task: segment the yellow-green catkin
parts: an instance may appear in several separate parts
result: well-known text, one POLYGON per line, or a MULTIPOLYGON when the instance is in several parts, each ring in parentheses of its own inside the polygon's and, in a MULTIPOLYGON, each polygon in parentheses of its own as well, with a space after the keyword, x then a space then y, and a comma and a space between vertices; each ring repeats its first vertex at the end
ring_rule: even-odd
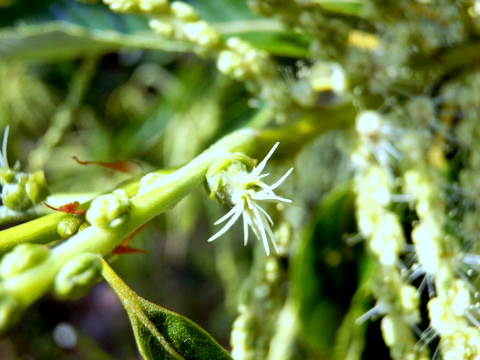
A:
POLYGON ((376 270, 374 275, 372 291, 376 301, 374 313, 385 316, 382 320, 382 333, 393 359, 417 359, 428 358, 425 349, 416 345, 417 341, 412 327, 420 321, 419 304, 419 296, 416 288, 405 281, 399 269, 400 256, 404 249, 406 243, 399 215, 389 209, 393 196, 393 177, 385 148, 382 128, 384 120, 378 113, 370 111, 361 113, 357 118, 356 128, 358 137, 358 144, 352 154, 352 159, 355 167, 354 188, 356 195, 356 215, 359 232, 366 241, 366 246, 374 261, 376 270))
POLYGON ((375 164, 371 164, 369 168, 359 172, 355 175, 356 207, 357 221, 360 233, 364 237, 368 249, 376 265, 376 272, 374 276, 372 290, 373 294, 376 299, 375 312, 386 317, 382 321, 382 332, 386 343, 390 348, 392 359, 421 358, 425 356, 424 349, 417 347, 415 337, 412 326, 419 322, 420 318, 419 309, 419 296, 416 288, 404 281, 399 270, 400 255, 405 245, 405 240, 401 224, 398 215, 388 209, 391 192, 389 180, 385 170, 375 164))
MULTIPOLYGON (((480 105, 478 101, 478 95, 480 91, 480 71, 470 75, 462 86, 450 85, 444 88, 444 96, 448 100, 451 107, 460 109, 462 114, 459 125, 457 126, 455 135, 465 155, 464 166, 459 173, 459 183, 466 206, 460 225, 460 234, 469 246, 456 254, 449 254, 452 258, 451 263, 455 262, 450 269, 458 269, 461 264, 457 263, 466 249, 469 253, 467 256, 473 259, 477 259, 480 250, 478 245, 480 228, 480 184, 478 177, 480 170, 480 152, 478 145, 480 138, 480 131, 478 127, 478 119, 480 115, 480 105)), ((441 343, 442 352, 446 359, 460 358, 471 359, 480 357, 480 332, 478 328, 478 304, 474 297, 478 295, 478 291, 472 283, 467 283, 466 277, 452 279, 453 274, 447 274, 449 282, 443 281, 443 291, 448 295, 442 298, 439 293, 437 303, 429 304, 429 313, 437 315, 440 329, 441 343), (476 311, 470 313, 471 308, 476 311)), ((470 260, 466 265, 472 265, 470 260)))
POLYGON ((232 357, 236 360, 259 360, 266 359, 270 350, 270 343, 276 329, 276 322, 283 305, 281 290, 285 275, 281 267, 280 260, 277 256, 265 256, 261 246, 257 246, 254 262, 249 275, 245 280, 240 291, 240 296, 239 303, 237 307, 238 312, 238 316, 234 322, 230 340, 232 348, 232 357))
POLYGON ((480 355, 480 333, 478 329, 470 325, 467 316, 468 311, 471 306, 471 294, 465 277, 459 277, 459 260, 462 256, 462 252, 458 238, 446 232, 448 220, 445 192, 446 184, 440 167, 435 166, 432 158, 427 155, 434 150, 435 141, 425 142, 425 136, 412 132, 409 136, 409 148, 418 149, 410 153, 405 152, 409 157, 410 168, 403 175, 404 192, 414 207, 418 220, 414 225, 411 236, 415 249, 419 267, 423 270, 428 281, 434 284, 435 294, 427 304, 431 327, 436 331, 440 339, 439 348, 443 359, 474 359, 480 355))
POLYGON ((123 0, 104 0, 105 4, 109 5, 111 10, 119 12, 142 13, 149 17, 150 28, 158 35, 179 41, 184 41, 192 44, 194 52, 201 56, 212 58, 216 58, 218 71, 235 80, 244 82, 247 90, 270 106, 282 112, 288 103, 288 94, 286 86, 278 75, 277 65, 267 52, 256 48, 249 43, 236 37, 223 40, 219 31, 211 24, 201 19, 197 11, 189 4, 179 1, 173 1, 169 3, 165 0, 148 1, 144 0, 131 1, 123 0))

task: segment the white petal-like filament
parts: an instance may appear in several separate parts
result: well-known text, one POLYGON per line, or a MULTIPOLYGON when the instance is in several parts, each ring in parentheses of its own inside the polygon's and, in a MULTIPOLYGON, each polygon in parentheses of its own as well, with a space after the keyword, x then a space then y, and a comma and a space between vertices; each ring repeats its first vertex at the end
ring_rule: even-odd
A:
POLYGON ((267 162, 279 144, 278 141, 263 160, 249 173, 244 172, 242 173, 226 177, 227 181, 231 181, 229 189, 234 192, 229 196, 234 205, 232 209, 215 223, 215 226, 229 219, 222 229, 207 240, 213 241, 222 235, 231 228, 241 215, 243 215, 244 243, 246 245, 248 241, 249 234, 249 227, 254 234, 263 244, 266 254, 269 255, 270 251, 270 247, 269 243, 270 241, 277 252, 278 248, 275 237, 271 227, 275 224, 270 216, 257 202, 261 201, 290 203, 292 200, 277 196, 273 190, 283 183, 293 170, 293 168, 289 169, 281 178, 272 185, 268 185, 259 180, 269 175, 268 173, 261 174, 267 162))

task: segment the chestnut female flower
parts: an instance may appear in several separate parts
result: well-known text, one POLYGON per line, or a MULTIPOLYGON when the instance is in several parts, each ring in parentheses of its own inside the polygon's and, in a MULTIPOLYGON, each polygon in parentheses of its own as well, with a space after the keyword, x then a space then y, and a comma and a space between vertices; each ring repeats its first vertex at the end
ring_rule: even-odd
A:
POLYGON ((213 195, 223 202, 232 206, 232 209, 224 216, 214 223, 216 225, 220 224, 228 220, 224 227, 214 235, 207 240, 213 241, 228 231, 239 218, 243 215, 244 239, 245 246, 248 241, 249 226, 257 238, 262 241, 267 255, 269 255, 270 251, 269 239, 276 251, 277 249, 276 241, 272 230, 273 222, 271 218, 268 214, 258 203, 262 201, 290 203, 291 200, 280 197, 275 194, 273 190, 283 183, 293 170, 293 168, 289 169, 283 177, 272 185, 268 185, 260 180, 270 174, 261 174, 265 167, 268 160, 280 143, 276 143, 264 159, 248 173, 246 163, 249 159, 239 154, 233 154, 237 159, 231 161, 227 164, 223 161, 223 167, 219 172, 217 167, 214 175, 208 178, 208 183, 213 195))

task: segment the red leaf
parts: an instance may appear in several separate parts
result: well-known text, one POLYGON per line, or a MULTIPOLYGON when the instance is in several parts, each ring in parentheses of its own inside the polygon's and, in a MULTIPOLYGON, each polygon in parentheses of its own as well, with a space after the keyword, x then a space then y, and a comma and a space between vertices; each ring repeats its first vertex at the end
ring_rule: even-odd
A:
POLYGON ((79 164, 84 165, 91 165, 91 164, 100 166, 118 171, 128 173, 134 173, 139 172, 139 164, 133 161, 116 161, 110 162, 88 161, 83 161, 79 160, 76 156, 71 157, 79 164))
POLYGON ((57 208, 54 207, 44 202, 43 203, 44 205, 53 210, 62 212, 81 216, 85 214, 85 209, 83 209, 77 210, 78 207, 80 203, 78 201, 74 201, 70 203, 68 203, 57 208))

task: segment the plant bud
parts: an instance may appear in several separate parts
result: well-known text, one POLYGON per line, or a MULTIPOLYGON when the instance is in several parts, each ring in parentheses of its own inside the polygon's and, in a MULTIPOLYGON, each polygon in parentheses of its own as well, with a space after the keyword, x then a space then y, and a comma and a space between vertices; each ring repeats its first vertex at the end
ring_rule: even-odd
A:
POLYGON ((9 176, 2 176, 2 182, 5 181, 3 185, 1 197, 4 205, 10 209, 18 211, 24 211, 43 201, 49 193, 43 171, 38 171, 31 174, 19 172, 13 173, 5 173, 9 176))
POLYGON ((56 277, 54 281, 53 291, 56 296, 63 299, 68 298, 79 298, 85 295, 98 280, 101 274, 102 265, 99 254, 85 253, 77 256, 65 264, 56 277))
POLYGON ((44 245, 28 243, 24 243, 18 245, 10 252, 4 256, 0 264, 0 276, 4 279, 15 276, 40 264, 49 256, 50 252, 49 248, 44 245))
POLYGON ((117 188, 112 194, 103 195, 94 199, 87 213, 86 217, 88 222, 93 225, 102 228, 107 228, 109 227, 114 228, 120 226, 128 219, 131 203, 125 191, 117 188))
POLYGON ((62 239, 66 239, 70 237, 79 231, 82 224, 86 223, 85 222, 82 218, 72 214, 65 217, 65 218, 61 219, 57 226, 57 232, 61 237, 62 239))

